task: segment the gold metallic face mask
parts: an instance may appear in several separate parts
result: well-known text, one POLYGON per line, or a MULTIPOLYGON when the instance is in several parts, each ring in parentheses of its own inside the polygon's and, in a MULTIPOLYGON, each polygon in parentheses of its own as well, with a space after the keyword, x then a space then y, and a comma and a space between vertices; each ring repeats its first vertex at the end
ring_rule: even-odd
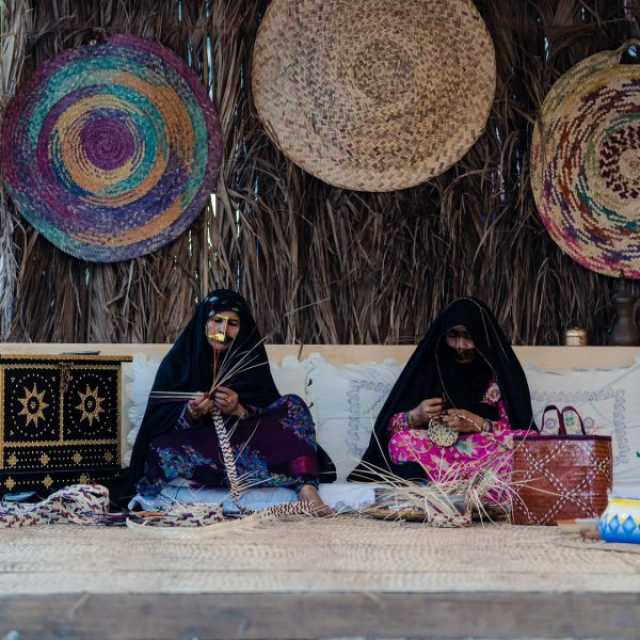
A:
POLYGON ((231 319, 230 317, 221 314, 217 314, 211 319, 215 322, 224 321, 224 323, 222 331, 210 330, 210 325, 208 321, 206 328, 206 332, 207 338, 215 342, 224 344, 226 341, 226 332, 228 323, 231 319))

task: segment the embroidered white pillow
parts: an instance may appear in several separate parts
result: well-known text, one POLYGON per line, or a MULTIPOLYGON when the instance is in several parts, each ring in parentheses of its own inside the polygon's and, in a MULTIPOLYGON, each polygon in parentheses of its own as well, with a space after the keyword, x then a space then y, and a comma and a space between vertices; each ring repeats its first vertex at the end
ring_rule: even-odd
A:
POLYGON ((307 401, 305 381, 310 364, 308 359, 299 360, 293 356, 285 356, 282 360, 279 366, 271 363, 271 371, 277 388, 282 395, 286 395, 295 394, 307 401))
POLYGON ((132 362, 128 367, 126 373, 127 380, 126 389, 126 399, 128 407, 126 414, 127 420, 124 443, 124 459, 125 465, 129 464, 132 448, 145 412, 149 395, 158 369, 162 359, 149 357, 141 353, 134 353, 132 362))
POLYGON ((307 380, 307 395, 311 404, 311 411, 316 425, 318 442, 328 453, 336 465, 338 481, 344 480, 359 461, 369 443, 375 420, 391 389, 403 368, 391 359, 382 363, 335 365, 330 363, 319 354, 313 354, 309 358, 310 364, 307 380))
MULTIPOLYGON (((614 483, 640 482, 640 363, 626 368, 578 370, 545 370, 526 364, 525 370, 531 393, 534 417, 538 426, 542 426, 542 414, 547 405, 556 405, 561 410, 569 405, 575 407, 582 417, 588 435, 612 435, 614 474, 614 483)), ((544 433, 557 433, 558 424, 554 414, 548 413, 544 433)), ((577 433, 578 427, 571 424, 567 426, 570 433, 577 433)))

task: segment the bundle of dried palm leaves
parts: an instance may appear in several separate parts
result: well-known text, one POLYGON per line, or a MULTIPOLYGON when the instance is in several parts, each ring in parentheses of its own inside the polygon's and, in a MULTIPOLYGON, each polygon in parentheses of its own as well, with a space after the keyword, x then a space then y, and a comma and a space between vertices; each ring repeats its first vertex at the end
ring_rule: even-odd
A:
POLYGON ((462 463, 449 465, 436 475, 425 473, 430 478, 428 482, 423 483, 405 479, 385 469, 362 462, 364 472, 373 481, 380 482, 383 486, 376 490, 376 505, 359 511, 363 515, 388 520, 402 520, 420 522, 433 527, 459 527, 470 526, 474 518, 491 521, 497 517, 508 517, 515 492, 503 469, 510 469, 511 451, 497 453, 487 458, 483 468, 470 475, 466 466, 462 463))

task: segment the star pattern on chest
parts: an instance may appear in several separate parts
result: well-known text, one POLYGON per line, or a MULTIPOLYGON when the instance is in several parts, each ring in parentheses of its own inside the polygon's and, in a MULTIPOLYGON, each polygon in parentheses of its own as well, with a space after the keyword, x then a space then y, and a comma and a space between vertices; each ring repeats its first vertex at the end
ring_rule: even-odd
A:
POLYGON ((18 413, 19 416, 25 416, 25 421, 27 426, 32 423, 38 428, 39 420, 45 420, 44 410, 50 405, 44 401, 46 390, 39 392, 35 382, 31 391, 27 387, 23 387, 24 391, 24 396, 17 401, 22 405, 22 409, 18 413))

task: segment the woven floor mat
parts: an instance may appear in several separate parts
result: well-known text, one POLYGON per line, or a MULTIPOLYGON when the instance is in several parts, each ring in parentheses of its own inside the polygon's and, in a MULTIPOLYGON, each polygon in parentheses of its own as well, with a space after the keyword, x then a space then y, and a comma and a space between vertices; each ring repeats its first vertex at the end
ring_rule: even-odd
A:
POLYGON ((94 593, 144 592, 165 593, 211 592, 217 593, 311 591, 459 592, 498 591, 638 592, 640 588, 640 554, 597 553, 579 544, 568 546, 564 543, 579 541, 552 527, 512 527, 508 525, 475 526, 467 529, 434 529, 411 523, 404 524, 352 517, 269 523, 256 528, 227 532, 210 537, 188 533, 163 539, 124 529, 63 525, 0 530, 0 594, 85 592, 94 593))

